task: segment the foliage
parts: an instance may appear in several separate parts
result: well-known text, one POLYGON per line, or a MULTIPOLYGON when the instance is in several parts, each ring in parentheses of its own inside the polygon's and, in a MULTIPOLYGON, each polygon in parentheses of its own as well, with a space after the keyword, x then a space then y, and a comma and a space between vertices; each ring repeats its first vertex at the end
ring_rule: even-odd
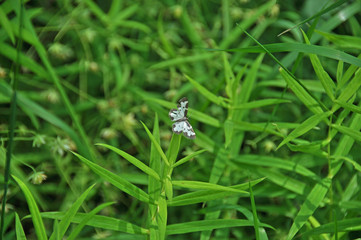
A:
POLYGON ((1 178, 3 182, 1 224, 1 239, 270 239, 354 239, 361 236, 360 195, 359 179, 360 175, 361 107, 360 0, 316 1, 234 1, 121 1, 66 0, 48 1, 5 0, 0 5, 0 98, 1 102, 0 123, 1 143, 0 150, 1 178), (168 112, 182 96, 189 99, 189 119, 197 135, 194 141, 172 133, 168 112))

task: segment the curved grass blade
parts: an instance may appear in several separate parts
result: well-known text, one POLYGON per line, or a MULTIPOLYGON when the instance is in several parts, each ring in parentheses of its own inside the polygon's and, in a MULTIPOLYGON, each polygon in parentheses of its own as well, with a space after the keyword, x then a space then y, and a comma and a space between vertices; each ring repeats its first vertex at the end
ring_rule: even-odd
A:
POLYGON ((143 202, 149 203, 149 197, 147 193, 146 193, 142 190, 121 177, 111 172, 92 162, 78 154, 74 152, 72 152, 79 160, 85 164, 92 170, 102 178, 112 184, 112 185, 134 197, 143 202))
POLYGON ((332 127, 336 129, 340 132, 349 136, 355 140, 357 141, 361 141, 361 132, 351 128, 339 125, 333 124, 332 123, 332 127))
POLYGON ((317 183, 308 195, 305 201, 302 205, 300 210, 295 218, 287 237, 287 240, 291 240, 306 222, 310 216, 312 216, 315 211, 319 206, 323 200, 331 185, 331 179, 327 178, 324 178, 321 183, 317 183))
POLYGON ((256 53, 260 53, 268 51, 272 53, 277 52, 287 52, 308 53, 315 54, 332 59, 339 60, 356 66, 361 67, 361 60, 351 55, 341 51, 328 47, 313 45, 309 45, 301 43, 275 43, 273 44, 267 44, 263 45, 264 48, 257 46, 248 47, 244 48, 226 49, 208 49, 211 51, 220 51, 235 52, 256 53), (264 49, 266 47, 267 51, 264 49))
POLYGON ((17 213, 15 211, 15 223, 16 239, 19 240, 27 240, 26 236, 24 231, 19 217, 17 213))
MULTIPOLYGON (((223 228, 238 227, 252 226, 254 225, 253 221, 248 220, 234 219, 218 219, 214 220, 205 220, 188 222, 184 223, 172 224, 167 226, 167 235, 172 235, 188 233, 195 232, 210 230, 223 228)), ((258 225, 262 227, 272 228, 274 228, 273 227, 267 224, 262 224, 262 223, 258 225)))
POLYGON ((175 180, 171 182, 174 186, 183 187, 181 188, 198 189, 208 190, 219 191, 225 191, 241 193, 247 193, 248 195, 248 192, 234 188, 230 187, 227 187, 215 184, 204 182, 196 181, 176 180, 175 180))
POLYGON ((95 185, 94 183, 92 186, 91 186, 81 194, 68 210, 65 213, 58 226, 59 233, 58 234, 54 233, 50 236, 50 240, 56 240, 59 236, 59 239, 63 239, 67 230, 68 229, 73 218, 78 211, 80 207, 88 195, 95 185))
POLYGON ((202 149, 204 150, 200 150, 196 152, 192 153, 189 155, 179 160, 174 164, 173 163, 172 168, 174 168, 180 165, 185 163, 193 158, 198 155, 208 150, 202 149))
MULTIPOLYGON (((313 67, 318 78, 321 82, 324 89, 326 93, 332 101, 333 100, 335 99, 334 94, 334 90, 336 87, 333 81, 326 71, 324 69, 322 66, 322 65, 316 54, 309 54, 310 59, 313 67)), ((302 33, 304 37, 306 44, 311 45, 311 44, 306 34, 301 30, 302 33)))
POLYGON ((303 122, 302 122, 300 126, 295 129, 282 141, 276 149, 277 150, 282 146, 287 143, 300 136, 306 133, 315 127, 318 123, 332 114, 331 110, 327 112, 318 114, 312 116, 303 122))
POLYGON ((24 193, 29 209, 32 219, 35 230, 36 235, 38 240, 46 240, 48 239, 46 233, 45 227, 37 205, 30 191, 26 185, 20 179, 13 175, 12 176, 13 178, 19 186, 23 193, 24 193))
POLYGON ((98 206, 94 209, 88 213, 86 213, 86 216, 79 224, 71 233, 67 239, 68 240, 75 240, 78 235, 87 223, 100 211, 106 207, 112 205, 116 203, 114 202, 110 202, 108 203, 104 203, 98 206))
MULTIPOLYGON (((94 215, 86 224, 87 226, 91 226, 97 228, 122 232, 133 234, 147 234, 149 233, 148 229, 143 228, 129 222, 123 220, 105 216, 98 215, 94 215)), ((44 212, 40 214, 44 218, 55 219, 59 220, 63 218, 65 214, 62 212, 44 212)), ((72 220, 72 223, 81 223, 86 217, 87 219, 88 214, 84 213, 77 213, 72 220)))
POLYGON ((99 143, 95 145, 97 145, 102 146, 111 150, 121 156, 135 166, 141 170, 148 175, 153 177, 154 178, 159 181, 160 179, 159 175, 154 170, 150 168, 142 162, 136 158, 125 152, 110 145, 101 143, 99 143))
POLYGON ((170 166, 170 164, 166 156, 161 148, 161 147, 152 134, 147 127, 143 122, 141 122, 149 137, 151 141, 152 142, 159 153, 162 159, 163 159, 167 166, 170 166))

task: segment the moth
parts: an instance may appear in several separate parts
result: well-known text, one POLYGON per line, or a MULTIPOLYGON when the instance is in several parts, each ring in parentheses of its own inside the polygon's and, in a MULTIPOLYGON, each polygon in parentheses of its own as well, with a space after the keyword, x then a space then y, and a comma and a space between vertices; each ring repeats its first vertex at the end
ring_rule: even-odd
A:
POLYGON ((170 120, 174 121, 174 122, 172 126, 172 131, 177 134, 183 133, 184 136, 190 139, 195 139, 196 135, 192 127, 188 121, 187 115, 188 109, 188 100, 186 97, 182 98, 178 101, 177 109, 171 109, 169 113, 170 120))

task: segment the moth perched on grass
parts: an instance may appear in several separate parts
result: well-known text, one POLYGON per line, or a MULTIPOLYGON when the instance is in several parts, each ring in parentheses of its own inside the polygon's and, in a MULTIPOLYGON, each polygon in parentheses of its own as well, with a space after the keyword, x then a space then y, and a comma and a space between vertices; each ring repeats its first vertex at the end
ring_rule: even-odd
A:
POLYGON ((178 101, 177 109, 171 109, 169 113, 170 120, 174 121, 174 122, 172 126, 172 131, 177 134, 183 133, 184 136, 190 139, 195 139, 196 135, 192 127, 188 121, 187 115, 188 109, 188 100, 186 97, 182 98, 178 101))

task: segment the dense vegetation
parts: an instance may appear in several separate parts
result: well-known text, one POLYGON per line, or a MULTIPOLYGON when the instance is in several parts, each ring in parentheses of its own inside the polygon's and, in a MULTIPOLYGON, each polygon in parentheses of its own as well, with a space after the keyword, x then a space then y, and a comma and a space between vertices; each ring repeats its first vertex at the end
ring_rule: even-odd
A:
POLYGON ((200 1, 59 0, 47 1, 5 0, 0 5, 0 139, 0 157, 2 192, 1 239, 275 239, 355 239, 361 236, 360 154, 361 104, 360 92, 361 80, 361 1, 331 0, 280 1, 244 0, 200 1), (183 96, 189 99, 188 118, 196 133, 194 140, 172 133, 172 122, 167 114, 183 96))

